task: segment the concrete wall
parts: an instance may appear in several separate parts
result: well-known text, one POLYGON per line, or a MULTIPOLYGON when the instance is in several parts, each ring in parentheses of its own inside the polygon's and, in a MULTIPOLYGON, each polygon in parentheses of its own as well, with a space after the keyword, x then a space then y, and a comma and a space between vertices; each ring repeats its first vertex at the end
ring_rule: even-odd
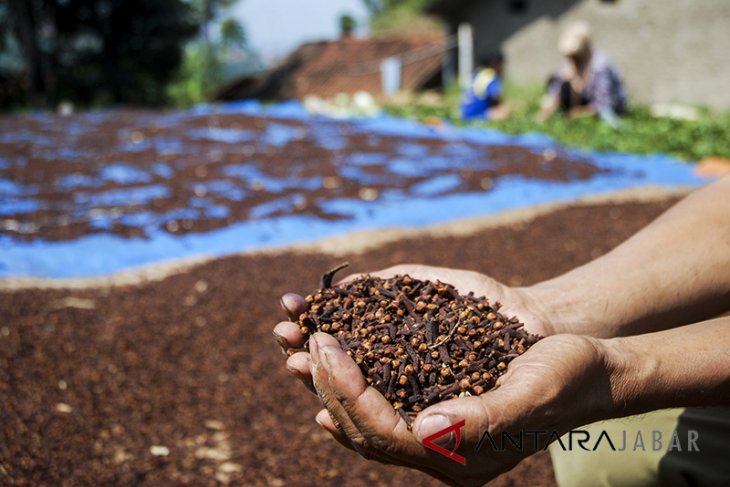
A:
POLYGON ((510 11, 511 0, 484 0, 468 4, 461 19, 453 19, 454 26, 460 20, 469 20, 475 28, 476 52, 501 45, 507 59, 507 76, 516 82, 544 82, 560 61, 557 45, 559 33, 571 21, 581 19, 591 23, 594 34, 594 45, 612 57, 626 81, 631 100, 647 103, 671 102, 705 105, 715 108, 730 108, 730 0, 616 0, 612 2, 597 0, 525 0, 523 12, 510 11))

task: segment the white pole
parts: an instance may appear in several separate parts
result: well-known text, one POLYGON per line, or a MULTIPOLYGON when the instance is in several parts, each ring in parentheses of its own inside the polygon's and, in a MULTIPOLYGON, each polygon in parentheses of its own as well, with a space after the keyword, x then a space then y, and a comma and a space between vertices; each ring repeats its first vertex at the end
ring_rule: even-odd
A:
POLYGON ((380 65, 382 89, 383 94, 386 98, 390 98, 397 93, 401 86, 402 62, 400 58, 396 57, 390 57, 381 61, 380 65))
POLYGON ((467 23, 461 23, 458 27, 458 32, 457 36, 458 42, 458 61, 459 81, 461 88, 466 88, 470 83, 473 70, 473 34, 471 25, 467 23))

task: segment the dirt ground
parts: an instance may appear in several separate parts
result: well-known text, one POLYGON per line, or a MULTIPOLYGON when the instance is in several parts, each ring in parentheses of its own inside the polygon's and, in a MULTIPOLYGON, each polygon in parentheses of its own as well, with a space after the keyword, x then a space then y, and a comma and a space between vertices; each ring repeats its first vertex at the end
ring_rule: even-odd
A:
MULTIPOLYGON (((319 274, 333 265, 335 258, 323 253, 288 252, 279 254, 251 254, 214 260, 158 281, 138 285, 89 289, 38 289, 0 292, 0 467, 0 484, 13 486, 38 485, 235 485, 288 486, 440 485, 425 475, 405 469, 370 463, 336 444, 313 421, 319 402, 288 376, 270 329, 283 318, 277 298, 286 291, 306 293, 316 286, 319 274)), ((346 255, 354 272, 372 270, 399 263, 417 262, 479 270, 512 285, 526 285, 558 274, 610 250, 670 206, 672 199, 663 202, 578 205, 560 209, 531 221, 485 229, 471 235, 405 238, 356 255, 346 255)), ((511 472, 493 481, 490 486, 555 485, 548 455, 540 454, 528 459, 511 472)))

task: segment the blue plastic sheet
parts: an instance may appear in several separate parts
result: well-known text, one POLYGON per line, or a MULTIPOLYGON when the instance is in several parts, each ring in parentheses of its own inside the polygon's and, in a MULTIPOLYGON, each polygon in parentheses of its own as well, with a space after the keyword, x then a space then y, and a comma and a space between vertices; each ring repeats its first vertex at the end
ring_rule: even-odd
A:
MULTIPOLYGON (((147 228, 146 238, 124 238, 107 233, 94 234, 67 241, 20 240, 4 235, 0 236, 0 276, 78 277, 103 275, 153 263, 204 255, 214 256, 320 239, 350 231, 391 227, 418 227, 549 202, 569 201, 592 194, 644 186, 702 185, 705 181, 693 175, 692 166, 664 155, 641 156, 629 154, 568 150, 572 154, 584 157, 597 166, 610 170, 587 179, 561 182, 509 177, 500 177, 488 191, 453 193, 461 181, 455 174, 437 174, 460 160, 464 169, 475 163, 474 150, 467 142, 480 145, 505 144, 542 150, 556 146, 553 140, 543 134, 509 135, 493 130, 447 127, 435 128, 390 116, 350 121, 352 131, 368 135, 375 144, 381 135, 403 138, 395 156, 377 152, 361 153, 356 147, 346 148, 346 140, 339 136, 336 122, 309 116, 297 101, 265 106, 252 100, 220 105, 200 105, 190 110, 159 115, 158 126, 174 126, 184 120, 216 113, 234 113, 272 118, 261 139, 250 131, 218 128, 189 129, 188 137, 227 144, 249 142, 268 145, 273 151, 305 136, 329 151, 343 151, 341 173, 365 185, 380 183, 385 176, 366 171, 372 164, 386 164, 391 173, 406 176, 435 173, 432 177, 414 186, 410 194, 389 190, 375 199, 332 199, 321 203, 321 208, 342 218, 327 221, 314 215, 276 216, 280 210, 305 202, 304 195, 296 193, 253 207, 250 219, 205 233, 170 234, 159 225, 174 218, 227 218, 229 209, 214 202, 213 196, 239 201, 247 197, 247 188, 223 179, 198 183, 202 196, 190 199, 188 206, 163 215, 144 211, 126 214, 119 219, 120 223, 147 228), (439 154, 412 140, 417 137, 450 141, 439 154), (311 122, 310 133, 276 122, 277 118, 311 122)), ((94 205, 143 204, 169 191, 163 184, 148 184, 152 173, 169 179, 174 173, 169 163, 153 162, 150 174, 122 163, 109 163, 100 169, 98 178, 81 175, 64 176, 55 184, 74 192, 79 211, 94 205), (134 185, 128 188, 115 188, 97 195, 87 192, 107 181, 134 185)), ((256 182, 269 193, 314 190, 324 184, 323 176, 302 177, 294 173, 284 178, 273 178, 251 164, 230 164, 223 175, 256 182)), ((0 216, 38 210, 39 203, 33 199, 33 188, 0 178, 0 216)), ((118 151, 143 151, 152 147, 165 154, 183 153, 185 148, 179 140, 170 137, 127 142, 117 147, 118 151)), ((0 141, 22 140, 52 152, 51 141, 26 131, 0 135, 0 141)), ((91 222, 97 228, 109 228, 113 223, 112 216, 99 213, 91 222)), ((101 120, 110 115, 103 112, 83 115, 101 120)), ((14 162, 0 156, 0 168, 14 162)), ((72 147, 56 149, 73 151, 72 147)))

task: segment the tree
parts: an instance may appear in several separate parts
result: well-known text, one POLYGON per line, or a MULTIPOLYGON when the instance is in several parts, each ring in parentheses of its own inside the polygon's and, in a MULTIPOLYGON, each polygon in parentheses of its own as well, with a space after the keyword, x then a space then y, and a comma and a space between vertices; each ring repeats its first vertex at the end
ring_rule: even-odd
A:
POLYGON ((255 65, 257 57, 247 49, 247 38, 244 26, 234 17, 226 17, 227 11, 239 0, 190 0, 200 24, 201 34, 200 39, 189 44, 186 48, 184 61, 177 79, 168 89, 173 101, 179 105, 188 105, 208 99, 211 95, 226 79, 226 71, 230 69, 230 57, 249 57, 255 65), (217 24, 218 30, 213 30, 217 24))
POLYGON ((223 20, 220 27, 221 43, 224 47, 235 47, 242 48, 246 47, 247 41, 246 33, 243 26, 235 19, 230 17, 223 20))
POLYGON ((367 8, 371 15, 376 15, 385 12, 404 7, 416 11, 423 11, 430 2, 432 0, 362 0, 366 8, 367 8))
POLYGON ((159 104, 165 101, 165 86, 174 77, 181 62, 183 46, 198 30, 194 11, 186 0, 8 0, 6 16, 12 33, 21 49, 24 67, 25 90, 33 103, 52 105, 63 99, 70 99, 83 104, 105 103, 159 104))
POLYGON ((440 33, 442 27, 434 20, 423 13, 432 0, 362 0, 370 15, 370 23, 371 31, 375 34, 394 34, 398 35, 409 34, 440 33))
POLYGON ((356 21, 351 15, 345 14, 340 17, 339 21, 340 27, 340 31, 341 37, 350 38, 356 26, 356 21))

